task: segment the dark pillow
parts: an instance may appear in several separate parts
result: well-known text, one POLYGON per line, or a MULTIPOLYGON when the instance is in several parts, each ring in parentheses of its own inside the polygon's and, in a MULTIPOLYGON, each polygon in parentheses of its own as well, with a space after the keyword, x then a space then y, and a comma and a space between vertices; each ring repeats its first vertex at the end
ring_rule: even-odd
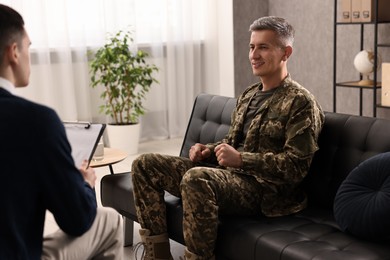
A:
POLYGON ((352 171, 343 182, 339 188, 335 198, 334 209, 334 213, 336 221, 342 230, 362 238, 373 240, 388 240, 390 237, 390 151, 374 156, 363 162, 352 171))

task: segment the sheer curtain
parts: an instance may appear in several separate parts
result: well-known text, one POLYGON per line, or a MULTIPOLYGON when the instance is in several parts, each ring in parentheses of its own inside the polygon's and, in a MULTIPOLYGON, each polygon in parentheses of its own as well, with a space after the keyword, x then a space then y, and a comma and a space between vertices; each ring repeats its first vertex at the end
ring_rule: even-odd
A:
MULTIPOLYGON (((32 67, 30 84, 27 88, 19 89, 16 94, 49 106, 56 110, 62 120, 77 120, 109 123, 110 119, 99 113, 100 97, 101 89, 92 89, 89 84, 90 80, 87 51, 96 49, 104 44, 107 34, 129 28, 134 31, 135 47, 148 51, 150 55, 148 61, 157 65, 160 69, 156 76, 160 83, 153 85, 146 100, 147 113, 141 118, 142 140, 150 139, 180 137, 184 133, 191 110, 194 99, 199 92, 222 94, 220 89, 220 55, 218 51, 219 37, 218 24, 220 13, 219 8, 224 0, 13 0, 5 1, 0 2, 11 6, 20 12, 25 19, 26 27, 32 42, 31 49, 31 62, 32 67)), ((232 27, 231 23, 223 26, 232 27)))

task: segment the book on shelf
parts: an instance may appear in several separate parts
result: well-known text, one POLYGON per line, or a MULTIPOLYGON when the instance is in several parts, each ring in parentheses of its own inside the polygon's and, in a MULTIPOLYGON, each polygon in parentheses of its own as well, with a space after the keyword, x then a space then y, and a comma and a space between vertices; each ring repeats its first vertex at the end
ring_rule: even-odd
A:
MULTIPOLYGON (((338 0, 339 11, 338 14, 338 22, 347 23, 351 22, 354 23, 367 22, 371 22, 375 21, 375 0, 338 0)), ((378 6, 378 22, 390 22, 390 0, 377 0, 378 6)))
POLYGON ((390 106, 390 63, 382 63, 382 85, 381 100, 381 104, 384 106, 390 106))

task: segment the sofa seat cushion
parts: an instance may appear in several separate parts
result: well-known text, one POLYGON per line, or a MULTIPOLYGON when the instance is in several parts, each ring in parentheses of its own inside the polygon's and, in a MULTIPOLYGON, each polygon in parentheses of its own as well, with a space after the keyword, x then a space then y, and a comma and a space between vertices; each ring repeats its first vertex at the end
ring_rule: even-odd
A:
POLYGON ((343 230, 351 233, 362 238, 374 240, 388 240, 390 237, 390 153, 383 153, 370 158, 363 162, 353 170, 343 182, 340 187, 336 195, 334 207, 335 219, 343 230))
POLYGON ((357 260, 378 259, 387 259, 390 255, 390 249, 387 244, 365 242, 340 231, 331 211, 315 208, 309 208, 299 213, 288 216, 272 218, 262 217, 221 217, 221 222, 219 228, 216 251, 217 259, 257 259, 278 260, 282 259, 295 260, 309 259, 324 260, 339 260, 352 259, 357 260))

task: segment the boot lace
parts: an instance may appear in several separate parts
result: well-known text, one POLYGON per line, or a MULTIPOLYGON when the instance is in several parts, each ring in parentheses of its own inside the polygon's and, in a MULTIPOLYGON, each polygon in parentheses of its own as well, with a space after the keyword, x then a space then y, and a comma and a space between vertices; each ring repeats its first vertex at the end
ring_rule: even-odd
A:
POLYGON ((135 260, 138 260, 138 251, 141 250, 142 250, 141 256, 140 260, 146 259, 145 258, 145 243, 141 241, 141 242, 136 243, 133 247, 134 257, 135 255, 135 260))

